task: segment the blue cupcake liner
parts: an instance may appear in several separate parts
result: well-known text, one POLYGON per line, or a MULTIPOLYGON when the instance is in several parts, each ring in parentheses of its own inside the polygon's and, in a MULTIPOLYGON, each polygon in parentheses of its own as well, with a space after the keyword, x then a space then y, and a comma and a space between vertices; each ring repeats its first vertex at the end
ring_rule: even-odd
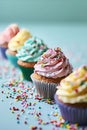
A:
POLYGON ((58 105, 59 106, 62 117, 67 121, 70 121, 68 122, 75 124, 73 123, 78 123, 78 125, 83 126, 87 126, 87 108, 81 107, 79 108, 70 106, 63 103, 58 100, 58 97, 55 93, 54 99, 55 97, 55 101, 58 105))
POLYGON ((6 55, 8 59, 14 67, 19 67, 18 63, 17 65, 18 58, 15 56, 8 53, 8 51, 6 51, 6 55))
POLYGON ((1 54, 4 59, 7 59, 6 53, 5 53, 7 49, 8 48, 0 47, 1 54))
POLYGON ((50 83, 42 81, 40 81, 36 79, 31 75, 31 78, 34 84, 37 91, 37 94, 41 95, 39 96, 46 99, 49 99, 54 100, 54 95, 57 89, 56 86, 57 88, 57 84, 55 83, 50 83))

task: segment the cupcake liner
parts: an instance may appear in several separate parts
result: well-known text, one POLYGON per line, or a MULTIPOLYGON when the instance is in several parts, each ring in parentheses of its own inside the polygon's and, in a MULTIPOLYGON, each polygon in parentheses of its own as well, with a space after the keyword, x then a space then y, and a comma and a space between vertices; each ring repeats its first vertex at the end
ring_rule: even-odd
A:
POLYGON ((7 49, 8 48, 0 47, 1 54, 4 59, 7 59, 7 56, 6 56, 5 52, 7 49))
POLYGON ((71 123, 78 123, 78 125, 82 126, 86 126, 87 124, 87 108, 82 108, 84 107, 80 108, 74 107, 64 104, 58 100, 58 97, 55 93, 55 97, 54 97, 56 102, 58 105, 60 109, 61 114, 64 119, 69 121, 71 123))
POLYGON ((17 63, 18 58, 16 56, 9 54, 6 50, 6 55, 8 59, 14 67, 19 67, 17 63))
POLYGON ((30 75, 33 73, 34 69, 35 68, 26 68, 22 66, 19 65, 19 67, 22 73, 23 77, 23 79, 30 81, 31 81, 31 79, 30 75))
POLYGON ((37 92, 38 95, 39 93, 40 97, 48 99, 52 99, 53 100, 54 99, 54 95, 57 89, 56 86, 58 85, 55 83, 50 83, 42 81, 40 81, 32 77, 32 76, 31 74, 31 78, 36 88, 37 92))

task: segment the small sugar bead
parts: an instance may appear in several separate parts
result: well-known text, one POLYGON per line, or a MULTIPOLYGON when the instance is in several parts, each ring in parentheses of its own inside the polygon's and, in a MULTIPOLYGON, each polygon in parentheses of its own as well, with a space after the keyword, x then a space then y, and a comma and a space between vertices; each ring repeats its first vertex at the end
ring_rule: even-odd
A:
POLYGON ((36 130, 37 128, 37 126, 31 126, 31 130, 36 130))
POLYGON ((20 121, 18 119, 17 124, 20 124, 20 121))
POLYGON ((70 129, 70 125, 68 123, 66 126, 67 129, 70 129))
POLYGON ((38 108, 41 109, 41 107, 38 108))
POLYGON ((63 119, 61 115, 59 118, 61 121, 63 119))
POLYGON ((27 125, 29 123, 27 121, 23 121, 25 122, 23 123, 27 125))

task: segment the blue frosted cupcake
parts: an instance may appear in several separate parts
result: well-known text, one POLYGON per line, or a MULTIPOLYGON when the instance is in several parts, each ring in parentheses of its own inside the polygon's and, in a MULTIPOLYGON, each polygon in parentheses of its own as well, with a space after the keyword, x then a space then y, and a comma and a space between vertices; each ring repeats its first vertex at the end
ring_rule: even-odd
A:
POLYGON ((80 125, 87 125, 87 66, 83 66, 85 67, 82 67, 76 70, 72 73, 66 78, 61 81, 60 86, 58 86, 58 89, 55 95, 55 100, 59 107, 62 115, 64 119, 69 121, 71 123, 78 123, 80 125))
POLYGON ((24 79, 27 80, 31 80, 30 76, 33 72, 34 68, 34 66, 36 63, 40 58, 43 53, 48 49, 47 45, 45 45, 44 41, 36 37, 33 37, 31 38, 25 42, 23 47, 19 50, 16 56, 17 56, 18 60, 18 64, 22 72, 23 76, 24 79))

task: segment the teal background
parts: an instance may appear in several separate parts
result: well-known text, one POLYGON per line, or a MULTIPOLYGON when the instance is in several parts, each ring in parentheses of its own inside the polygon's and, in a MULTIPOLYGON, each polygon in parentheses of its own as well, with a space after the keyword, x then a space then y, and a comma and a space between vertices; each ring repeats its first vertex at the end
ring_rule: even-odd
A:
MULTIPOLYGON (((10 24, 15 22, 19 24, 20 28, 27 28, 31 32, 33 36, 36 36, 44 40, 47 45, 52 48, 59 47, 61 47, 66 56, 68 57, 74 69, 75 69, 83 65, 87 65, 87 0, 0 0, 0 32, 1 32, 10 24)), ((0 125, 0 130, 30 130, 29 126, 25 126, 22 122, 19 126, 16 122, 16 118, 9 110, 9 105, 11 101, 10 98, 7 102, 6 98, 4 103, 0 101, 0 113, 1 117, 0 118, 1 122, 0 125)), ((2 73, 3 77, 3 82, 6 80, 4 79, 8 80, 9 78, 13 78, 11 70, 11 66, 10 66, 7 72, 8 79, 6 76, 4 71, 5 71, 4 67, 8 67, 7 63, 3 62, 2 63, 3 59, 0 59, 0 67, 3 66, 4 68, 0 69, 0 73, 2 73)), ((50 111, 51 112, 50 106, 46 104, 42 103, 38 104, 36 109, 37 109, 39 105, 43 108, 43 113, 44 117, 42 118, 46 118, 46 113, 50 111)), ((33 117, 31 121, 30 119, 29 125, 36 125, 36 123, 33 117)), ((51 130, 52 126, 40 126, 44 129, 51 130)), ((19 76, 17 72, 16 77, 19 76)), ((15 104, 19 106, 21 105, 19 104, 15 104)), ((84 129, 87 130, 87 127, 84 129)), ((59 127, 58 130, 61 130, 59 127)), ((63 130, 68 130, 66 129, 62 129, 63 130)), ((83 128, 79 129, 82 130, 82 129, 83 128)))
POLYGON ((75 68, 87 63, 87 38, 87 0, 0 0, 0 32, 2 32, 9 24, 14 23, 19 23, 17 24, 21 27, 19 28, 26 28, 30 31, 33 36, 36 36, 44 40, 47 45, 52 48, 58 47, 58 46, 62 48, 62 49, 70 60, 70 61, 74 67, 75 68), (71 57, 72 55, 72 59, 71 57))
POLYGON ((0 0, 0 22, 87 22, 87 0, 0 0))

